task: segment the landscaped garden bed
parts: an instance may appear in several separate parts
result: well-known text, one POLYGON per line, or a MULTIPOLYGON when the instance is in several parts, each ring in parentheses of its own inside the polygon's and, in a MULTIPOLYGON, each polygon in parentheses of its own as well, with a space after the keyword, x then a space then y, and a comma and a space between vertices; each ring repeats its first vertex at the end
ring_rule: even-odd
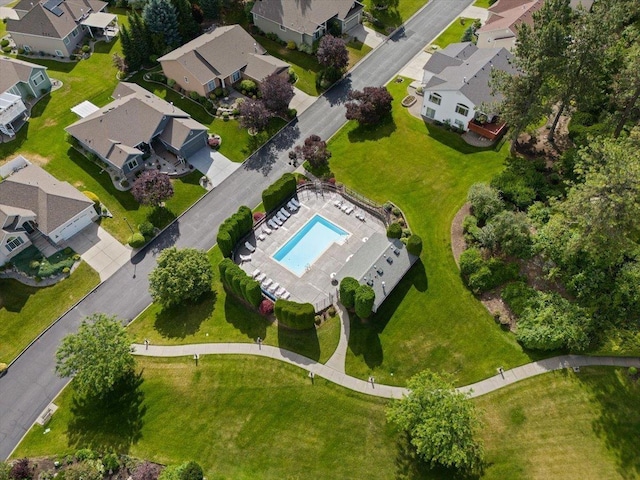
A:
POLYGON ((15 270, 24 274, 37 280, 63 274, 69 274, 75 263, 80 260, 80 256, 68 247, 49 257, 45 258, 35 246, 30 246, 11 259, 11 264, 15 270))

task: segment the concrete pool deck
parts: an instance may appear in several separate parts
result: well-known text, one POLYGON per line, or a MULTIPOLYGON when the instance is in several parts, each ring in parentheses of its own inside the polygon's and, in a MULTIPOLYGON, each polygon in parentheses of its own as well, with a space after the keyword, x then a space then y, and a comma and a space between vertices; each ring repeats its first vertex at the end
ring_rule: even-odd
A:
MULTIPOLYGON (((331 273, 337 273, 348 260, 362 245, 364 239, 368 239, 373 233, 378 232, 386 235, 386 229, 382 221, 354 205, 354 211, 348 215, 334 205, 335 200, 341 200, 345 203, 351 204, 340 195, 328 192, 320 193, 310 190, 305 190, 298 193, 298 199, 301 206, 279 229, 275 230, 262 241, 253 236, 248 241, 257 248, 253 254, 242 245, 237 253, 251 256, 251 261, 241 263, 241 267, 250 275, 257 269, 292 294, 289 300, 312 303, 318 309, 328 306, 337 296, 337 285, 331 284, 331 273), (346 241, 340 245, 334 243, 299 277, 271 257, 317 213, 350 234, 346 241), (356 212, 362 214, 366 217, 364 222, 355 217, 356 212)), ((262 232, 259 226, 258 234, 262 232)))

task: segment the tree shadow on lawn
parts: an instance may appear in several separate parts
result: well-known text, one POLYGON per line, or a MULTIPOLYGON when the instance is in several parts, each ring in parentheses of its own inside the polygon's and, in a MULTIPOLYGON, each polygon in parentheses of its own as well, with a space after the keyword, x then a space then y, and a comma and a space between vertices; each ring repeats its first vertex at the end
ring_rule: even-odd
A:
POLYGON ((349 339, 349 347, 356 356, 361 356, 369 368, 375 368, 382 364, 384 355, 379 337, 409 291, 414 286, 420 293, 428 290, 428 280, 422 260, 418 260, 383 303, 378 311, 367 323, 363 323, 355 314, 350 314, 350 321, 351 329, 349 339))
POLYGON ((28 139, 29 123, 28 121, 17 133, 14 139, 8 142, 4 143, 0 143, 0 159, 7 158, 5 159, 10 160, 17 156, 19 151, 24 143, 28 139))
POLYGON ((25 285, 13 279, 0 279, 0 309, 6 309, 7 311, 16 313, 21 312, 30 297, 40 291, 44 291, 44 288, 33 287, 25 285))
POLYGON ((397 128, 397 127, 391 115, 380 124, 372 126, 367 126, 361 125, 349 131, 348 134, 349 141, 352 143, 370 141, 376 141, 386 137, 390 137, 397 128))
POLYGON ((54 60, 46 59, 42 57, 38 56, 32 56, 18 55, 16 58, 20 60, 41 65, 47 67, 49 76, 55 78, 55 74, 52 74, 52 72, 58 72, 69 73, 76 67, 79 62, 61 62, 54 60))
MULTIPOLYGON (((32 107, 29 115, 30 119, 40 117, 43 113, 51 100, 51 94, 47 93, 38 100, 32 107)), ((27 124, 22 128, 26 128, 28 126, 28 122, 27 124)))
POLYGON ((109 42, 105 41, 101 41, 97 42, 94 46, 94 53, 99 54, 107 54, 111 53, 112 50, 116 43, 115 39, 109 42))
POLYGON ((166 207, 156 206, 147 216, 147 220, 153 224, 156 227, 161 229, 165 227, 175 220, 177 216, 173 211, 166 207))
POLYGON ((212 291, 203 295, 197 303, 189 304, 188 309, 183 305, 170 308, 165 308, 158 313, 155 320, 154 327, 164 338, 178 339, 182 339, 188 336, 196 334, 200 329, 201 324, 213 314, 215 307, 217 294, 212 291))
MULTIPOLYGON (((321 350, 316 328, 301 331, 289 329, 279 325, 278 328, 278 343, 279 347, 288 351, 300 354, 316 362, 320 360, 321 350)), ((287 353, 285 352, 282 354, 287 358, 287 353)))
POLYGON ((225 320, 247 337, 248 340, 254 341, 259 337, 266 341, 267 335, 267 320, 255 313, 249 310, 235 299, 232 294, 227 293, 224 306, 225 310, 225 320))
POLYGON ((598 437, 604 440, 608 450, 614 452, 618 465, 618 472, 622 478, 636 478, 640 472, 640 456, 638 456, 638 445, 640 445, 640 412, 637 407, 640 400, 640 382, 638 378, 629 377, 627 369, 615 369, 615 376, 607 372, 597 375, 577 375, 578 379, 587 386, 593 400, 600 405, 600 415, 592 421, 592 427, 598 437))
POLYGON ((148 408, 144 404, 144 394, 140 387, 142 383, 142 371, 138 374, 133 373, 122 380, 110 393, 103 397, 89 395, 83 398, 74 393, 71 409, 72 417, 67 428, 68 446, 75 448, 87 448, 100 451, 112 451, 122 454, 128 453, 130 447, 141 439, 142 435, 143 418, 148 408))

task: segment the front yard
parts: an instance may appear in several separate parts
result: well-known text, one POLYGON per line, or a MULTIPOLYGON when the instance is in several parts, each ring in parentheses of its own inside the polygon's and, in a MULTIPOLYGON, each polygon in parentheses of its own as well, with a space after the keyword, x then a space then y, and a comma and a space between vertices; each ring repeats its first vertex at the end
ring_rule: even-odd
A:
POLYGON ((442 49, 453 43, 457 43, 462 41, 462 37, 467 28, 472 25, 475 19, 461 17, 457 19, 443 32, 431 43, 442 49))

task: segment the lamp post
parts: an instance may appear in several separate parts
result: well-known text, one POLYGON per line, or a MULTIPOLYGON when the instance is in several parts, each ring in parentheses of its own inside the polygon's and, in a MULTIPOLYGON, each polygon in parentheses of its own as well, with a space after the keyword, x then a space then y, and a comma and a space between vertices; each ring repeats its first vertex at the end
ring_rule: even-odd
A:
POLYGON ((126 217, 123 217, 130 230, 132 235, 135 233, 133 229, 128 221, 126 217))
POLYGON ((197 367, 198 365, 199 355, 194 353, 193 358, 195 361, 195 366, 197 367))

